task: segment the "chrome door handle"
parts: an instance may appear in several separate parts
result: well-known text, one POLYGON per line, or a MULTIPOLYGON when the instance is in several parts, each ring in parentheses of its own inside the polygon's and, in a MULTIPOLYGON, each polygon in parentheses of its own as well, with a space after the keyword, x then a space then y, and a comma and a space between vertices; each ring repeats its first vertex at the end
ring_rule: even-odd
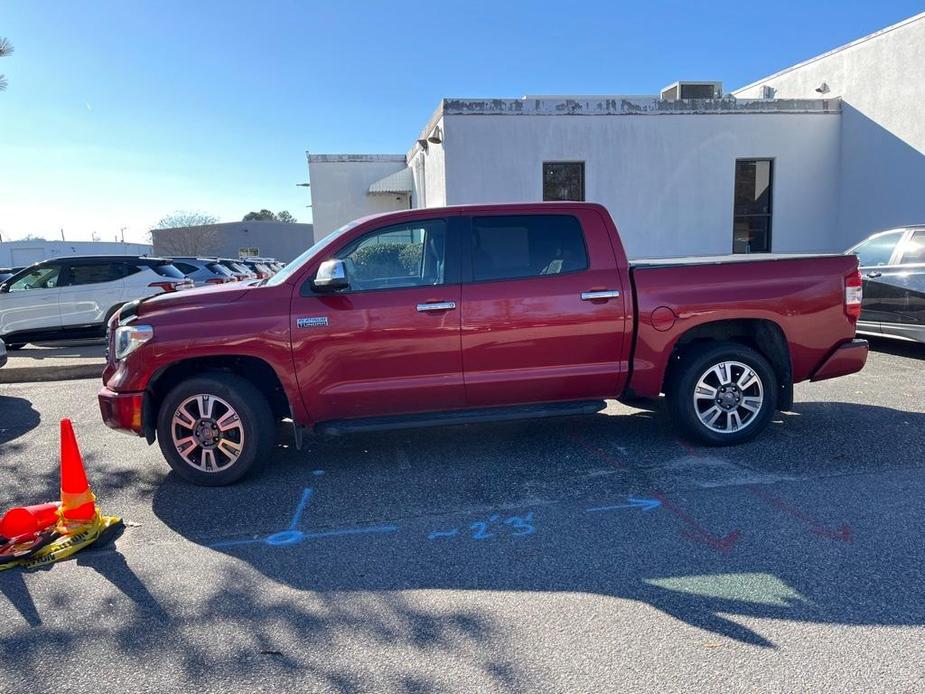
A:
POLYGON ((878 271, 872 271, 872 272, 867 273, 866 278, 874 279, 872 278, 878 278, 882 276, 882 272, 878 271))
POLYGON ((417 305, 417 312, 442 311, 452 310, 456 308, 456 303, 452 301, 443 302, 423 303, 417 305))
POLYGON ((620 297, 620 290, 604 290, 602 291, 592 291, 582 292, 580 296, 582 301, 587 301, 616 298, 620 297))

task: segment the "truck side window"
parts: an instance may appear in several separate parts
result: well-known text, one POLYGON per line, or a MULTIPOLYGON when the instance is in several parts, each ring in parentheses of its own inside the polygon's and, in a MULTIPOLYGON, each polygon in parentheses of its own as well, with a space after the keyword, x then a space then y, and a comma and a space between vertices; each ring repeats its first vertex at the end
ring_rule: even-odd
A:
POLYGON ((577 219, 569 215, 513 215, 476 217, 472 218, 472 276, 474 281, 482 281, 546 276, 584 270, 588 268, 588 258, 581 227, 577 219))
POLYGON ((445 282, 447 230, 447 222, 441 219, 406 223, 381 229, 361 237, 338 252, 337 257, 344 260, 351 291, 357 291, 439 285, 445 282))

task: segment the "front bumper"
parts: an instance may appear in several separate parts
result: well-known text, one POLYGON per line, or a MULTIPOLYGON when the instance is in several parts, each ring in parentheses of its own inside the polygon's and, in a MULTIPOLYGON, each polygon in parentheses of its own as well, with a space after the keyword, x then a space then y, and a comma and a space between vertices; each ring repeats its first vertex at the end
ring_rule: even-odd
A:
POLYGON ((868 341, 860 339, 855 339, 838 347, 814 373, 810 380, 817 381, 838 377, 858 372, 864 367, 869 351, 868 341))
POLYGON ((143 414, 144 392, 132 392, 118 393, 104 386, 98 393, 98 400, 103 421, 109 427, 115 430, 144 437, 143 414))

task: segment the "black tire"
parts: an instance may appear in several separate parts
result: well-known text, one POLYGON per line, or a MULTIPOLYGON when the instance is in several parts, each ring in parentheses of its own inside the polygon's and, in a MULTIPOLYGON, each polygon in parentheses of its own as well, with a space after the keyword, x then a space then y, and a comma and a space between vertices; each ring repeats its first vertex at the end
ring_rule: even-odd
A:
POLYGON ((185 480, 201 486, 222 486, 234 483, 258 466, 267 458, 275 440, 275 424, 269 405, 260 391, 248 381, 235 375, 222 373, 209 373, 180 383, 171 390, 163 400, 157 418, 157 436, 160 449, 171 468, 185 480), (221 434, 217 444, 204 445, 193 443, 183 452, 202 464, 198 468, 179 451, 174 441, 174 430, 179 441, 194 437, 195 428, 205 422, 212 432, 231 409, 238 419, 231 418, 232 430, 225 434, 221 434), (187 415, 192 423, 190 427, 174 424, 174 416, 184 402, 187 415), (212 418, 204 418, 200 400, 192 397, 205 395, 211 401, 212 418), (240 439, 237 459, 232 459, 225 451, 237 450, 240 439), (210 457, 206 449, 212 450, 210 467, 210 457))
POLYGON ((731 342, 718 342, 696 346, 683 353, 679 363, 675 363, 668 391, 668 409, 672 419, 685 436, 704 444, 715 446, 737 445, 752 440, 766 428, 772 419, 777 407, 778 384, 776 374, 767 360, 758 352, 746 346, 731 342), (758 385, 751 384, 743 391, 739 389, 739 383, 748 383, 751 377, 743 379, 745 369, 730 362, 744 365, 758 378, 758 385), (707 378, 699 399, 695 402, 695 392, 702 376, 707 378), (746 409, 746 404, 754 407, 759 391, 762 399, 756 412, 746 409), (728 383, 723 386, 718 373, 728 374, 728 383), (706 395, 715 382, 717 386, 715 395, 706 395), (706 376, 713 367, 719 367, 719 372, 706 376), (705 420, 715 419, 711 427, 705 420))

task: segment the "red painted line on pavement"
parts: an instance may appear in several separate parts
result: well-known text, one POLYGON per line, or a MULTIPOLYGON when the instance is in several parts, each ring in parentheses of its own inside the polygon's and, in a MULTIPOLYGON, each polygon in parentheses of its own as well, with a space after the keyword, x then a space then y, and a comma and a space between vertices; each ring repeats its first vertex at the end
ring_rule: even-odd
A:
POLYGON ((681 533, 689 539, 699 542, 720 551, 728 551, 742 535, 740 529, 735 529, 723 537, 716 536, 707 530, 698 522, 673 502, 669 501, 663 494, 656 492, 652 495, 663 504, 662 506, 679 518, 689 529, 681 533))
POLYGON ((581 438, 578 434, 572 432, 568 435, 574 441, 586 450, 595 455, 612 466, 618 469, 628 469, 631 467, 616 458, 615 458, 603 450, 588 443, 581 438))
POLYGON ((777 509, 809 526, 814 533, 828 539, 842 541, 849 543, 852 541, 852 530, 847 524, 843 524, 838 530, 831 530, 820 521, 807 514, 791 504, 759 487, 753 485, 748 487, 748 491, 753 495, 765 501, 777 509))
MULTIPOLYGON (((740 530, 736 529, 722 537, 712 534, 681 508, 673 502, 668 500, 665 495, 656 490, 651 490, 646 493, 659 500, 664 508, 680 519, 687 528, 681 532, 682 536, 718 551, 727 552, 738 540, 742 534, 740 530)), ((577 444, 611 465, 619 469, 629 469, 629 466, 601 449, 588 443, 579 435, 573 432, 570 436, 577 444)))

